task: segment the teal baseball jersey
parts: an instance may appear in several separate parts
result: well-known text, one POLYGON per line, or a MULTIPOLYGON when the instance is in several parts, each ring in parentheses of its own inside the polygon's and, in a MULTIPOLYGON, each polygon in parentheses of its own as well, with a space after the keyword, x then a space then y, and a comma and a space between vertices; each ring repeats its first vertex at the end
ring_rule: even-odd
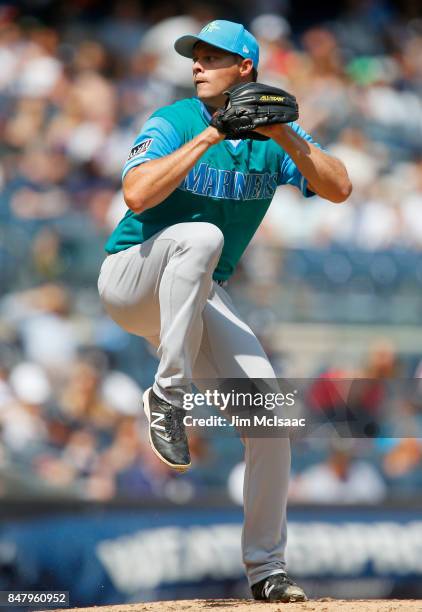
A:
MULTIPOLYGON (((229 278, 267 211, 277 186, 289 183, 299 188, 305 197, 314 195, 307 187, 307 182, 293 161, 279 145, 270 139, 266 141, 247 140, 233 141, 224 140, 208 149, 177 188, 160 204, 139 214, 128 210, 108 240, 106 246, 107 253, 115 253, 142 242, 165 228, 178 223, 197 221, 211 223, 219 227, 224 236, 224 247, 214 274, 214 280, 225 280, 229 278)), ((133 168, 141 164, 170 154, 192 139, 209 126, 211 117, 203 103, 197 98, 189 98, 159 109, 147 121, 134 143, 123 171, 123 177, 133 168)), ((303 138, 319 146, 297 123, 289 123, 291 127, 303 138)))

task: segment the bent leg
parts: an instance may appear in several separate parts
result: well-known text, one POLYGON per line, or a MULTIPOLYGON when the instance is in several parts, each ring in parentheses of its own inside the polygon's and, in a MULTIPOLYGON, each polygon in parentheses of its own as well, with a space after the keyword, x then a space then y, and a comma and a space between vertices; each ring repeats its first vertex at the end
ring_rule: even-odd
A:
POLYGON ((160 341, 157 351, 160 361, 155 379, 154 390, 156 394, 173 405, 181 405, 181 398, 186 389, 186 381, 192 380, 192 365, 196 360, 202 337, 202 313, 212 286, 212 275, 220 256, 223 245, 223 234, 214 224, 197 222, 177 224, 169 227, 143 243, 108 257, 103 263, 98 284, 101 298, 108 313, 121 327, 130 332, 147 338, 159 335, 160 341))

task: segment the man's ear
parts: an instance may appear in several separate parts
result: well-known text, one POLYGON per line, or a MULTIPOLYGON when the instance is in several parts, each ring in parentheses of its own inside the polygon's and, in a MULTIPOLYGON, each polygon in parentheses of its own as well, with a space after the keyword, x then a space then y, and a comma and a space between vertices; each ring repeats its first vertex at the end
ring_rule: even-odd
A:
POLYGON ((253 67, 253 62, 251 59, 247 58, 243 58, 240 67, 240 73, 241 77, 246 77, 250 75, 252 75, 253 67))

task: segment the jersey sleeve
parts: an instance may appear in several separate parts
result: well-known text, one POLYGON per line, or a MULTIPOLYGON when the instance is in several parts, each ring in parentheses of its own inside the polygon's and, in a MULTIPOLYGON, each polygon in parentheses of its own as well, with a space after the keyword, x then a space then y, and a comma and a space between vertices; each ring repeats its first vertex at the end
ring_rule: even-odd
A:
POLYGON ((147 120, 135 141, 123 169, 122 181, 129 170, 145 162, 165 156, 177 150, 182 144, 180 136, 171 123, 163 117, 155 116, 147 120))
MULTIPOLYGON (((296 186, 302 193, 306 197, 311 197, 316 194, 307 187, 307 180, 301 173, 294 162, 286 152, 281 160, 280 175, 279 185, 287 184, 296 186)), ((302 138, 320 148, 323 148, 318 143, 314 141, 312 137, 296 123, 294 122, 289 124, 292 129, 302 138)))

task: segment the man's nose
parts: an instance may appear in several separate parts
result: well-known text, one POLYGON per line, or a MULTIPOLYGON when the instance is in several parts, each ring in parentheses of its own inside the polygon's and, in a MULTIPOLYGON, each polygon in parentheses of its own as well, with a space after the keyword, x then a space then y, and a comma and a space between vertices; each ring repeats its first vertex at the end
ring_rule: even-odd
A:
POLYGON ((203 71, 203 68, 199 60, 195 60, 193 63, 193 72, 196 76, 196 74, 203 71))

